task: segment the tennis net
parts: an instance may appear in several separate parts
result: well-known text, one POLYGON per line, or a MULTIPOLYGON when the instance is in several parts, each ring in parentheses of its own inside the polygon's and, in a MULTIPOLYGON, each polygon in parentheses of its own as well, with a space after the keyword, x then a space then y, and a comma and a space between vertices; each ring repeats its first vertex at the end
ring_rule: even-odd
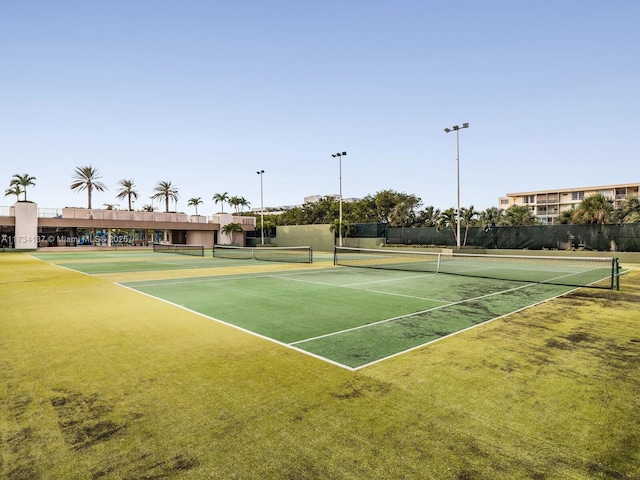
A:
POLYGON ((173 244, 155 243, 153 245, 153 252, 165 253, 180 254, 185 255, 200 256, 204 256, 204 245, 173 244))
POLYGON ((334 247, 334 264, 355 267, 453 274, 468 276, 517 281, 582 287, 589 286, 614 289, 618 287, 619 263, 617 258, 550 256, 527 256, 421 252, 401 250, 366 249, 349 247, 334 247))
POLYGON ((249 259, 267 261, 295 263, 313 263, 313 257, 312 247, 308 246, 278 247, 244 247, 224 245, 215 245, 213 249, 213 257, 237 259, 249 259))

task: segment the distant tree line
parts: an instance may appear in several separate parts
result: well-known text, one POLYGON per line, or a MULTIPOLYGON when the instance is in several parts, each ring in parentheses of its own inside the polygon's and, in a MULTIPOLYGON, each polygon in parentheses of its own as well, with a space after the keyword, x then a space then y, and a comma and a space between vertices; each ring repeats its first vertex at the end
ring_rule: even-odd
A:
MULTIPOLYGON (((439 229, 451 229, 456 236, 457 216, 457 208, 441 210, 432 206, 423 206, 422 200, 415 195, 389 190, 383 190, 357 201, 342 203, 343 217, 342 231, 348 233, 353 225, 359 223, 383 223, 390 227, 435 227, 439 229)), ((626 198, 619 209, 614 208, 613 201, 600 194, 596 194, 585 198, 577 208, 561 212, 558 218, 559 223, 584 224, 629 223, 640 222, 640 200, 634 196, 626 198)), ((316 202, 310 202, 277 214, 265 213, 265 231, 280 225, 330 224, 333 231, 337 231, 339 214, 339 197, 327 196, 316 202)), ((460 208, 461 236, 466 234, 469 227, 537 225, 538 221, 529 206, 513 205, 504 210, 494 207, 479 212, 473 206, 460 208)))

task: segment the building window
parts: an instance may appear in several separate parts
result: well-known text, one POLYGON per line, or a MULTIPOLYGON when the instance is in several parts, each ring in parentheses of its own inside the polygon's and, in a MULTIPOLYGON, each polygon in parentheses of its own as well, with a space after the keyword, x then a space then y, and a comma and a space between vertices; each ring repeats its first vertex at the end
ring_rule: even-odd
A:
POLYGON ((584 191, 578 191, 576 192, 572 192, 572 200, 575 201, 582 201, 584 198, 584 191))
POLYGON ((508 198, 506 199, 504 198, 500 200, 500 204, 503 205, 507 205, 509 204, 509 200, 508 198))
POLYGON ((612 191, 610 190, 600 190, 598 193, 605 197, 610 198, 612 197, 612 191))
POLYGON ((524 203, 527 204, 535 203, 535 196, 533 195, 524 195, 523 198, 524 203))

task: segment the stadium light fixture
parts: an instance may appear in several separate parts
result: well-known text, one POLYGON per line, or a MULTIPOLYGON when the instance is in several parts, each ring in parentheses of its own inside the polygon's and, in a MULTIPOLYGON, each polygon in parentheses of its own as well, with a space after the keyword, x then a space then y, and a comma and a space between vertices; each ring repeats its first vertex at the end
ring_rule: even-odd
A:
POLYGON ((339 159, 339 228, 338 226, 339 234, 339 246, 342 246, 342 235, 341 231, 342 227, 342 183, 341 164, 341 160, 342 156, 346 156, 347 152, 344 151, 333 154, 332 153, 332 157, 339 159))
POLYGON ((263 178, 264 170, 260 170, 256 172, 260 177, 260 187, 261 209, 261 244, 264 245, 264 215, 263 192, 263 178))
POLYGON ((462 128, 468 128, 470 123, 463 123, 461 127, 455 124, 453 127, 444 129, 445 133, 450 133, 452 131, 456 131, 456 141, 457 163, 457 211, 456 224, 457 222, 456 231, 456 242, 458 250, 461 246, 460 237, 460 173, 460 165, 459 142, 459 130, 462 128))

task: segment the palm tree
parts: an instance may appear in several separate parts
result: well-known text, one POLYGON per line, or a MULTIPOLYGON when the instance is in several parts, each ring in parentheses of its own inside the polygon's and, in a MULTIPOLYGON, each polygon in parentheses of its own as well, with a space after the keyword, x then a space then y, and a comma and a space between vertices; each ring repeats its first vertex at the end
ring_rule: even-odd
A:
POLYGON ((241 196, 238 201, 240 203, 238 203, 241 208, 241 212, 243 212, 245 207, 248 209, 250 206, 250 202, 248 202, 245 198, 241 196))
POLYGON ((559 213, 558 218, 558 223, 561 224, 571 224, 573 220, 573 216, 575 215, 575 208, 570 208, 572 209, 563 210, 559 213))
POLYGON ((146 204, 146 205, 143 206, 142 209, 143 212, 154 212, 156 208, 151 205, 146 204))
POLYGON ((135 184, 133 179, 123 179, 118 182, 118 186, 123 187, 117 192, 116 198, 120 200, 127 198, 128 202, 128 210, 132 212, 132 199, 136 200, 138 196, 138 193, 135 189, 135 184))
POLYGON ((473 223, 475 219, 479 214, 479 212, 475 210, 473 204, 468 208, 461 208, 461 223, 465 225, 465 232, 464 237, 463 246, 466 246, 468 235, 469 228, 473 223))
POLYGON ((220 203, 221 203, 222 210, 221 213, 224 213, 224 205, 229 199, 228 192, 223 192, 225 193, 217 193, 211 198, 214 200, 215 204, 220 203))
POLYGON ((411 206, 408 202, 404 201, 400 201, 392 208, 388 215, 389 221, 389 225, 393 227, 407 227, 411 226, 414 222, 415 218, 415 214, 411 206))
POLYGON ((228 199, 228 201, 229 205, 235 208, 235 213, 239 213, 240 206, 242 205, 243 198, 239 196, 233 196, 228 199))
POLYGON ((436 226, 438 218, 440 215, 440 210, 435 208, 434 206, 429 206, 417 214, 418 216, 416 221, 419 226, 428 227, 432 227, 436 226))
POLYGON ((169 201, 172 200, 177 203, 178 197, 178 188, 172 185, 171 181, 159 181, 154 188, 154 192, 157 192, 150 198, 154 200, 157 199, 164 199, 165 203, 165 212, 168 213, 169 211, 169 201))
POLYGON ((584 198, 576 210, 573 219, 574 223, 581 224, 599 224, 612 223, 614 214, 613 201, 601 194, 595 194, 584 198))
POLYGON ((238 232, 242 232, 242 225, 238 223, 233 223, 233 222, 225 225, 221 228, 221 232, 225 234, 230 236, 231 243, 234 244, 235 242, 235 234, 238 232))
POLYGON ((344 239, 348 238, 349 234, 352 229, 351 223, 344 219, 343 219, 341 224, 340 220, 336 218, 330 224, 329 230, 334 234, 334 238, 337 235, 342 234, 344 239))
POLYGON ((189 199, 187 205, 190 206, 194 206, 196 211, 196 216, 198 216, 198 205, 204 204, 201 198, 202 197, 195 197, 189 199))
POLYGON ((16 201, 19 201, 19 197, 23 192, 21 186, 16 184, 12 186, 12 187, 5 190, 5 196, 14 195, 16 195, 16 201))
POLYGON ((99 176, 98 169, 90 165, 88 166, 76 167, 73 177, 74 181, 70 187, 73 190, 87 190, 88 196, 88 209, 92 209, 92 193, 94 189, 97 191, 101 192, 107 189, 106 185, 98 180, 103 177, 99 176))
POLYGON ((624 199, 622 204, 618 212, 619 219, 624 223, 635 223, 640 222, 640 199, 636 197, 629 196, 624 199))
POLYGON ((437 222, 436 227, 439 230, 443 228, 450 228, 454 234, 455 245, 458 245, 457 230, 457 216, 455 208, 450 208, 441 212, 437 222))
POLYGON ((537 219, 529 207, 525 205, 513 205, 504 211, 503 224, 507 226, 536 225, 537 219))
POLYGON ((17 186, 21 188, 24 195, 24 201, 27 201, 27 186, 35 186, 35 182, 36 178, 29 175, 25 173, 21 175, 19 174, 14 174, 10 183, 10 186, 17 186))
POLYGON ((483 211, 479 215, 479 222, 482 227, 494 227, 500 225, 502 222, 503 214, 504 214, 503 210, 497 207, 491 207, 483 211))

